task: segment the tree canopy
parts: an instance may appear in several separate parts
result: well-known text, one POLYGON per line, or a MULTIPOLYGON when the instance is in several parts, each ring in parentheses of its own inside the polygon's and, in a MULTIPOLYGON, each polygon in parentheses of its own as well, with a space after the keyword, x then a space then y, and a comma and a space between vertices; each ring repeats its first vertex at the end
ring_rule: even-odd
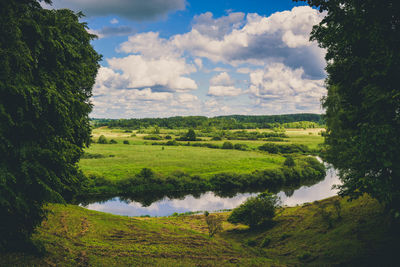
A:
POLYGON ((309 4, 318 8, 322 12, 326 12, 325 18, 312 29, 311 40, 316 40, 322 48, 326 49, 327 70, 328 76, 326 82, 328 93, 323 100, 323 106, 326 110, 327 133, 326 138, 326 159, 334 165, 340 172, 340 176, 343 184, 340 188, 340 194, 355 197, 368 193, 395 210, 399 217, 400 192, 400 72, 400 0, 307 0, 309 4))
POLYGON ((79 16, 69 10, 44 10, 36 0, 0 1, 0 175, 0 249, 10 249, 21 248, 21 244, 26 244, 32 232, 45 216, 43 204, 47 202, 61 202, 70 200, 79 189, 84 177, 77 167, 77 163, 82 153, 82 149, 90 140, 90 128, 88 115, 92 108, 89 100, 99 65, 100 57, 93 48, 90 43, 94 36, 87 33, 85 24, 79 22, 79 16))

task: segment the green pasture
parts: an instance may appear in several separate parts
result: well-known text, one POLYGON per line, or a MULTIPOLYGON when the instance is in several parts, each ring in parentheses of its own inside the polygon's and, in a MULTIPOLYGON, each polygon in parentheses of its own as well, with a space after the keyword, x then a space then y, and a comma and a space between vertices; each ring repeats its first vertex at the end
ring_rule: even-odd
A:
POLYGON ((109 179, 123 179, 139 173, 142 168, 150 168, 156 172, 167 174, 177 171, 183 171, 189 174, 207 177, 213 174, 223 172, 248 173, 254 170, 258 170, 275 168, 281 165, 284 161, 284 157, 277 155, 270 155, 252 151, 226 150, 197 147, 175 146, 164 146, 166 147, 147 145, 101 144, 92 144, 86 151, 87 153, 104 155, 104 158, 90 159, 81 159, 80 166, 85 174, 94 174, 104 176, 109 179))

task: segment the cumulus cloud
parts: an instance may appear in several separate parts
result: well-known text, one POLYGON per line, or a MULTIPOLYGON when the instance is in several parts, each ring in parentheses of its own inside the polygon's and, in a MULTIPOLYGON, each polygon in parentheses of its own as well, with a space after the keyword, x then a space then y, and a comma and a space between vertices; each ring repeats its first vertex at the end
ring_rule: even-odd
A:
POLYGON ((111 20, 110 19, 110 23, 113 24, 118 24, 119 23, 118 19, 114 18, 111 20))
POLYGON ((114 70, 122 71, 122 75, 124 79, 129 81, 127 88, 137 89, 146 88, 150 88, 154 91, 160 91, 183 92, 197 89, 197 85, 195 81, 190 78, 183 76, 193 72, 197 69, 192 65, 187 64, 184 59, 178 58, 166 58, 150 59, 140 55, 131 55, 121 58, 112 58, 107 60, 110 67, 114 70))
POLYGON ((226 71, 221 73, 215 76, 210 79, 210 86, 208 91, 208 95, 213 96, 236 96, 241 94, 242 93, 242 89, 234 87, 234 82, 226 71))
POLYGON ((141 54, 147 58, 175 58, 180 57, 181 53, 179 50, 166 39, 159 37, 159 32, 145 32, 147 33, 142 33, 131 36, 128 39, 128 41, 122 43, 117 50, 118 52, 129 53, 141 54))
POLYGON ((166 1, 162 0, 148 0, 144 1, 140 0, 115 0, 111 1, 107 0, 53 0, 53 6, 43 5, 48 8, 53 7, 57 9, 64 8, 68 8, 77 11, 82 11, 89 16, 106 16, 112 14, 138 21, 149 20, 164 16, 171 12, 185 9, 186 1, 184 0, 170 0, 166 1))
POLYGON ((304 78, 304 70, 301 68, 293 69, 288 67, 281 63, 277 63, 266 66, 265 69, 253 71, 250 75, 250 83, 249 92, 252 97, 256 99, 257 103, 267 108, 279 107, 283 110, 306 110, 315 112, 320 110, 319 105, 321 97, 326 93, 323 79, 315 80, 304 78))
POLYGON ((223 72, 211 78, 210 83, 212 85, 220 85, 229 86, 234 84, 234 82, 231 78, 227 72, 223 72))
POLYGON ((308 41, 312 26, 321 21, 324 15, 309 7, 304 6, 300 7, 294 7, 291 11, 277 12, 268 17, 260 16, 256 14, 248 14, 245 19, 242 14, 235 15, 234 19, 229 16, 213 20, 211 13, 206 13, 196 18, 191 31, 187 33, 174 36, 171 41, 178 48, 189 51, 195 56, 207 58, 213 61, 234 65, 245 63, 264 65, 270 62, 280 62, 295 68, 303 67, 307 75, 314 77, 322 77, 326 75, 323 70, 325 65, 324 52, 314 43, 308 41))
POLYGON ((102 28, 97 30, 89 30, 89 32, 98 36, 98 38, 105 38, 115 36, 123 36, 131 34, 134 32, 134 29, 128 26, 122 26, 112 27, 106 26, 102 28))
POLYGON ((106 59, 108 66, 100 69, 94 90, 94 117, 153 117, 181 115, 216 115, 236 113, 257 114, 270 114, 304 112, 320 112, 320 99, 325 93, 323 78, 327 75, 324 71, 325 62, 323 58, 325 51, 308 40, 312 26, 320 21, 323 15, 309 7, 296 7, 289 11, 278 12, 266 18, 255 14, 231 13, 220 18, 214 18, 211 13, 202 14, 194 18, 192 28, 188 33, 174 35, 168 38, 161 38, 158 32, 150 32, 135 34, 131 36, 116 49, 122 56, 106 59), (200 80, 207 76, 195 74, 200 70, 205 73, 211 70, 217 72, 209 81, 208 92, 206 81, 200 80), (200 98, 190 93, 198 88, 198 81, 201 89, 196 93, 200 98), (246 81, 238 80, 244 77, 238 74, 246 74, 246 81), (241 95, 240 99, 232 97, 241 95))

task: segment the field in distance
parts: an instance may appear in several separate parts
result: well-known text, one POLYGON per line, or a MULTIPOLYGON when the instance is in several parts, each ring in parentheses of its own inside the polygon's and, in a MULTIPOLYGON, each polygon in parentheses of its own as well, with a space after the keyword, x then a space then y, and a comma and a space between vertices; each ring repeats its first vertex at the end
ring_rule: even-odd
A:
MULTIPOLYGON (((192 175, 199 175, 203 177, 208 177, 214 174, 222 172, 249 173, 255 170, 273 169, 281 166, 285 158, 280 155, 257 152, 258 147, 266 143, 265 139, 249 140, 214 140, 206 134, 196 131, 197 136, 203 140, 190 142, 192 145, 196 143, 206 143, 221 146, 225 141, 234 144, 243 144, 247 147, 245 151, 230 149, 215 149, 204 147, 182 146, 167 146, 151 145, 155 143, 167 142, 165 137, 169 135, 172 140, 185 134, 188 130, 155 129, 151 128, 140 131, 129 131, 122 129, 110 129, 106 127, 93 129, 93 140, 97 141, 100 136, 104 135, 108 141, 115 140, 116 144, 92 144, 85 152, 89 155, 97 155, 98 157, 81 159, 80 166, 84 173, 104 176, 105 178, 114 180, 127 178, 137 174, 142 168, 150 168, 156 172, 164 174, 169 174, 180 170, 192 175), (144 140, 145 136, 160 136, 162 140, 144 140), (124 140, 130 144, 123 144, 124 140)), ((316 128, 312 129, 287 129, 285 133, 288 137, 282 142, 271 142, 269 143, 298 144, 304 144, 311 149, 316 149, 323 139, 319 133, 325 129, 316 128)), ((270 130, 250 129, 245 132, 273 132, 270 130)), ((181 144, 187 144, 187 142, 177 142, 181 144)), ((236 130, 224 131, 227 132, 235 132, 236 130)))

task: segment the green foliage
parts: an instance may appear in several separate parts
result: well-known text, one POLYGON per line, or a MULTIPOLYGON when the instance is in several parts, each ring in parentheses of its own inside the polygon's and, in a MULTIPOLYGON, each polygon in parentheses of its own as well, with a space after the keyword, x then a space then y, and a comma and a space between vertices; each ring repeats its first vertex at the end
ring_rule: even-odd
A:
POLYGON ((129 140, 123 140, 123 144, 125 144, 129 145, 130 144, 129 140))
POLYGON ((173 138, 169 135, 167 135, 166 134, 165 139, 169 140, 173 138))
POLYGON ((222 149, 233 149, 234 147, 232 143, 227 141, 228 142, 224 142, 222 146, 222 149))
POLYGON ((108 141, 104 135, 101 135, 98 139, 97 143, 102 144, 108 144, 108 141))
POLYGON ((163 138, 161 136, 152 134, 153 135, 147 135, 143 137, 143 139, 148 140, 162 140, 163 138))
POLYGON ((343 183, 340 187, 340 195, 348 195, 355 199, 367 192, 382 202, 400 211, 400 105, 399 85, 400 81, 400 2, 396 0, 366 0, 362 1, 346 0, 333 0, 329 1, 315 0, 307 0, 309 4, 318 8, 321 12, 326 11, 327 16, 312 30, 311 39, 318 41, 319 45, 327 50, 326 56, 328 77, 326 81, 328 92, 327 96, 323 100, 323 106, 326 110, 326 160, 334 165, 338 170, 343 183))
POLYGON ((317 128, 322 126, 324 122, 320 114, 289 114, 287 115, 263 115, 259 116, 245 115, 239 115, 221 116, 210 118, 199 116, 190 116, 184 117, 180 116, 167 118, 155 118, 133 119, 120 119, 116 120, 106 119, 92 119, 94 125, 98 127, 103 126, 129 128, 134 129, 147 128, 156 126, 164 128, 173 129, 191 128, 196 129, 202 129, 208 132, 214 129, 228 130, 229 129, 243 129, 266 128, 268 129, 281 128, 283 124, 285 128, 317 128))
POLYGON ((118 142, 116 140, 112 139, 109 141, 109 144, 117 144, 118 142))
POLYGON ((263 226, 270 225, 275 214, 275 210, 279 205, 280 199, 276 195, 269 193, 262 193, 255 197, 250 197, 242 204, 238 207, 233 210, 231 214, 228 218, 228 222, 236 224, 241 223, 250 226, 251 228, 263 226))
POLYGON ((269 246, 269 245, 271 242, 271 238, 269 237, 265 237, 262 241, 260 245, 260 246, 264 248, 269 246))
POLYGON ((263 145, 258 147, 259 150, 274 154, 281 153, 305 153, 309 152, 309 150, 307 146, 300 144, 278 144, 270 143, 266 143, 263 145))
POLYGON ((292 156, 288 155, 287 157, 286 155, 286 158, 284 162, 284 165, 289 167, 293 167, 295 166, 295 162, 292 156))
POLYGON ((86 179, 77 168, 77 163, 83 153, 82 148, 90 142, 90 127, 88 115, 92 108, 89 100, 99 65, 100 56, 95 52, 90 43, 94 36, 87 33, 85 23, 79 23, 78 15, 67 9, 55 10, 44 10, 36 0, 15 1, 0 1, 0 155, 0 250, 9 249, 24 249, 35 227, 40 224, 46 213, 41 206, 48 202, 57 202, 70 201, 81 188, 81 182, 86 179))
POLYGON ((209 214, 208 212, 203 215, 205 215, 205 219, 210 237, 212 237, 217 233, 222 231, 223 229, 222 225, 223 219, 223 218, 224 217, 213 214, 209 214))

